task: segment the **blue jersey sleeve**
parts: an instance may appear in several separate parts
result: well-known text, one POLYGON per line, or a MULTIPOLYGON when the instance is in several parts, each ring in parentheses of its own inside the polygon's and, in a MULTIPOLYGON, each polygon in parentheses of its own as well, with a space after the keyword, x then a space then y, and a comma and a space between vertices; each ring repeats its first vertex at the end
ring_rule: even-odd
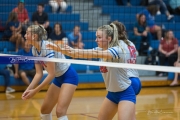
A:
MULTIPOLYGON (((52 50, 48 49, 44 49, 43 51, 42 49, 43 55, 42 57, 53 58, 54 58, 55 54, 56 53, 52 50)), ((50 44, 52 44, 50 42, 46 42, 45 45, 50 44)), ((46 47, 45 46, 45 48, 46 48, 46 47)))
POLYGON ((44 57, 50 58, 54 58, 55 54, 56 53, 52 50, 45 50, 45 56, 44 57))
POLYGON ((122 49, 118 46, 116 47, 112 47, 108 49, 108 52, 112 55, 113 59, 120 59, 120 58, 123 53, 122 49))

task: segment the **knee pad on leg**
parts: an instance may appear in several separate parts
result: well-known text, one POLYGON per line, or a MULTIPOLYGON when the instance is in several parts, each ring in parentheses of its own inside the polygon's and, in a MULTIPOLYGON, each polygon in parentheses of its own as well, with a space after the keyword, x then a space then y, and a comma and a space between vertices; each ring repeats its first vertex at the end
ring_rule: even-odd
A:
POLYGON ((58 120, 68 120, 67 116, 61 116, 63 117, 59 117, 58 120))
POLYGON ((52 114, 51 113, 49 114, 41 114, 41 120, 52 120, 52 114))

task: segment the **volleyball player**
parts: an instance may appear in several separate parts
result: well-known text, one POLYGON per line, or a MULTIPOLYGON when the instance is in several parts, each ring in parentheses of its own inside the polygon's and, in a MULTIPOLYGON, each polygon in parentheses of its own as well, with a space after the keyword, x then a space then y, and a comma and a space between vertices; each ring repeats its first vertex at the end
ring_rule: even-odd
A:
MULTIPOLYGON (((124 48, 122 49, 126 49, 127 52, 125 53, 128 54, 132 57, 127 61, 127 62, 131 64, 136 64, 136 58, 137 54, 136 56, 137 51, 136 53, 136 48, 134 44, 129 40, 128 40, 125 32, 126 30, 125 25, 120 22, 116 21, 112 22, 116 25, 118 32, 118 38, 122 47, 124 48)), ((138 71, 134 69, 127 69, 127 72, 130 79, 132 81, 131 86, 132 86, 134 90, 136 95, 138 95, 141 89, 141 83, 139 77, 138 71)))
MULTIPOLYGON (((127 69, 121 68, 115 68, 103 66, 102 67, 101 65, 100 70, 103 76, 108 93, 102 104, 98 117, 99 120, 111 120, 114 116, 118 109, 118 120, 130 120, 134 119, 134 111, 135 107, 136 99, 135 93, 131 85, 131 81, 127 73, 127 69)), ((98 48, 94 49, 85 50, 79 49, 74 49, 66 45, 66 47, 64 48, 60 46, 61 47, 54 46, 49 44, 47 47, 56 51, 60 51, 65 54, 72 57, 77 58, 100 58, 101 61, 111 62, 126 63, 131 58, 130 54, 126 54, 129 50, 123 48, 120 43, 118 39, 118 33, 117 28, 115 24, 111 23, 110 25, 105 25, 98 28, 96 32, 96 41, 98 45, 98 48), (101 49, 103 50, 98 50, 101 49)))
MULTIPOLYGON (((40 62, 35 64, 36 72, 35 76, 32 81, 31 83, 25 91, 22 96, 22 99, 29 99, 31 98, 45 86, 47 85, 53 80, 52 84, 50 85, 45 98, 42 105, 41 110, 41 119, 44 120, 52 120, 52 117, 51 112, 54 106, 57 104, 56 111, 56 113, 58 120, 68 120, 67 116, 66 115, 67 110, 73 96, 73 94, 78 84, 78 76, 75 70, 67 63, 62 63, 46 62, 38 61, 40 62), (47 77, 43 80, 43 82, 36 87, 36 86, 42 78, 43 74, 43 67, 48 73, 47 77)), ((35 25, 31 25, 33 26, 28 27, 25 37, 28 43, 29 44, 33 45, 32 51, 34 56, 44 57, 51 58, 60 58, 65 59, 65 57, 62 53, 53 51, 54 50, 47 50, 46 47, 47 44, 50 44, 50 42, 44 40, 46 40, 47 33, 43 26, 35 25)))

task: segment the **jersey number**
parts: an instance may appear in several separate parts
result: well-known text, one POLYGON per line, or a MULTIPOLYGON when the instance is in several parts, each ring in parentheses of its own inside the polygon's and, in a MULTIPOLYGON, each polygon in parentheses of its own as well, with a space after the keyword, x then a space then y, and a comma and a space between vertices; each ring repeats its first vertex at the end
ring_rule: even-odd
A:
POLYGON ((108 72, 107 68, 104 66, 100 66, 100 70, 103 74, 104 73, 108 72))
POLYGON ((128 59, 127 62, 133 64, 137 63, 136 62, 136 50, 134 46, 128 46, 128 48, 130 52, 131 59, 128 59))

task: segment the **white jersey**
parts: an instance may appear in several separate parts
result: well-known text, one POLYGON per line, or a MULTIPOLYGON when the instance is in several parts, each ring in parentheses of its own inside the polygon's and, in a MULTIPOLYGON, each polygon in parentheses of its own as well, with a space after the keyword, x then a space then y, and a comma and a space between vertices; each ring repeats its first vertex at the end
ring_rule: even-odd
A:
MULTIPOLYGON (((100 70, 102 74, 105 84, 107 90, 111 92, 117 92, 122 91, 128 88, 131 84, 131 82, 127 74, 127 70, 123 68, 117 68, 102 66, 100 66, 100 70)), ((112 62, 125 63, 125 55, 122 50, 119 46, 114 47, 110 48, 109 47, 108 52, 112 55, 113 59, 109 60, 105 60, 108 62, 112 62)), ((98 48, 94 48, 97 50, 101 50, 103 49, 96 47, 98 48)), ((99 59, 102 61, 103 61, 103 59, 99 59)))
MULTIPOLYGON (((124 41, 120 40, 120 44, 126 52, 125 54, 126 54, 127 61, 126 62, 131 64, 135 64, 136 62, 136 55, 137 57, 136 53, 137 54, 135 46, 132 42, 128 40, 128 41, 130 44, 130 46, 127 46, 127 45, 124 41)), ((139 77, 138 71, 135 69, 127 69, 128 78, 129 77, 139 77)))
MULTIPOLYGON (((100 70, 103 76, 107 90, 113 92, 115 92, 122 91, 126 89, 131 85, 131 81, 130 81, 129 77, 139 77, 137 70, 133 69, 119 68, 115 68, 102 66, 101 65, 100 70)), ((107 60, 112 62, 127 63, 131 63, 135 64, 136 62, 136 49, 134 44, 130 41, 130 46, 129 46, 123 41, 120 40, 120 43, 121 47, 118 46, 114 47, 108 49, 108 52, 112 55, 113 59, 114 60, 107 60)), ((95 48, 98 50, 103 50, 100 48, 95 48)), ((101 60, 102 62, 102 59, 101 60)))
MULTIPOLYGON (((33 46, 32 49, 33 56, 43 57, 52 58, 57 58, 66 59, 64 55, 62 53, 51 50, 47 50, 46 47, 46 45, 51 44, 52 44, 51 42, 42 40, 41 43, 41 49, 39 53, 36 48, 33 46)), ((58 77, 64 74, 68 69, 70 65, 71 64, 65 63, 55 62, 55 76, 58 77)), ((45 70, 46 68, 46 62, 39 61, 42 65, 44 68, 45 70)))

